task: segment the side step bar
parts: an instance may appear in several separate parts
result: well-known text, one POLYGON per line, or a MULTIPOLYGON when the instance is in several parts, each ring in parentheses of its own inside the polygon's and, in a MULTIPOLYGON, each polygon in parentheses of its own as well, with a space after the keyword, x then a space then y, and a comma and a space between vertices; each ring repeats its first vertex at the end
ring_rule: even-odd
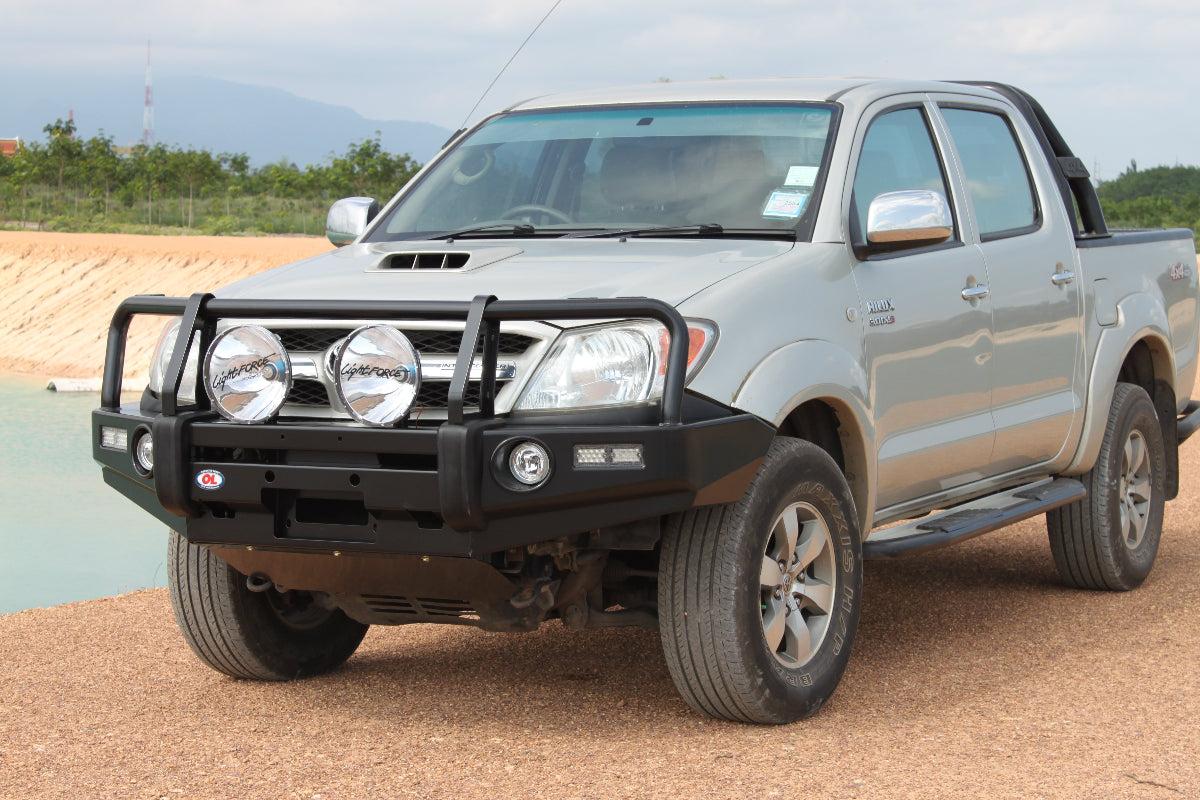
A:
POLYGON ((1052 478, 984 497, 929 516, 880 531, 866 540, 863 545, 864 559, 892 558, 900 555, 939 547, 978 536, 1083 498, 1088 492, 1080 481, 1070 478, 1052 478))

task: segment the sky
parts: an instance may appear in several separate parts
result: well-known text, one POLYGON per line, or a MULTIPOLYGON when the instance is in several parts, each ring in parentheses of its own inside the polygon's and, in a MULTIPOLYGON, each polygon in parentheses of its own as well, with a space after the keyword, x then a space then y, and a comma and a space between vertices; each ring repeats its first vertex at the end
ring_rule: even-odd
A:
POLYGON ((196 75, 278 88, 306 98, 347 106, 372 119, 425 121, 455 130, 528 34, 555 7, 470 119, 521 99, 551 92, 672 79, 850 76, 995 80, 1016 84, 1039 99, 1077 153, 1100 178, 1113 179, 1135 159, 1139 167, 1200 163, 1200 107, 1196 95, 1200 6, 1195 0, 1147 0, 1119 3, 1108 0, 926 0, 917 4, 890 0, 604 0, 458 0, 454 2, 351 0, 193 0, 187 3, 135 0, 57 0, 53 4, 0 0, 0 84, 23 74, 120 73, 144 69, 147 39, 152 41, 153 75, 196 75))

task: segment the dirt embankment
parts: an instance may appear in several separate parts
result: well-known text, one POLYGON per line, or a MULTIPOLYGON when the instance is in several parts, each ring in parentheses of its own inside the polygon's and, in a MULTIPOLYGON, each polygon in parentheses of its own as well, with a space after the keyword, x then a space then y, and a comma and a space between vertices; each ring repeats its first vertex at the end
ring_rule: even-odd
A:
MULTIPOLYGON (((101 234, 67 234, 0 231, 0 285, 5 289, 6 313, 0 316, 0 372, 16 372, 58 377, 93 378, 102 374, 108 325, 119 302, 131 295, 148 292, 182 297, 196 291, 209 291, 254 273, 332 249, 325 239, 282 237, 168 237, 101 234)), ((126 376, 143 377, 162 322, 145 316, 134 319, 126 360, 126 376)))

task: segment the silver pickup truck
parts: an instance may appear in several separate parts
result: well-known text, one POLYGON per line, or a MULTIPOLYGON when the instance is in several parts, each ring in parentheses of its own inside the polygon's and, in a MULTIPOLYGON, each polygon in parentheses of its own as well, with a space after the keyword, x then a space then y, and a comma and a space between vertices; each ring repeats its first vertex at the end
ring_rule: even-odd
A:
POLYGON ((331 671, 351 656, 369 626, 429 622, 526 632, 553 618, 568 628, 638 625, 659 629, 667 666, 683 698, 700 712, 737 721, 783 723, 813 714, 834 691, 849 659, 861 605, 863 561, 942 546, 1042 513, 1062 581, 1083 589, 1132 590, 1148 576, 1158 547, 1165 503, 1178 493, 1178 445, 1200 422, 1191 398, 1197 367, 1197 265, 1191 231, 1109 232, 1086 171, 1033 98, 1005 84, 768 80, 653 85, 539 98, 512 106, 461 132, 383 208, 369 197, 340 200, 329 213, 329 238, 341 248, 191 298, 130 297, 110 326, 102 407, 93 413, 94 453, 107 483, 170 526, 170 592, 181 631, 200 659, 228 676, 279 681, 331 671), (141 402, 121 403, 126 330, 135 313, 169 316, 141 402))

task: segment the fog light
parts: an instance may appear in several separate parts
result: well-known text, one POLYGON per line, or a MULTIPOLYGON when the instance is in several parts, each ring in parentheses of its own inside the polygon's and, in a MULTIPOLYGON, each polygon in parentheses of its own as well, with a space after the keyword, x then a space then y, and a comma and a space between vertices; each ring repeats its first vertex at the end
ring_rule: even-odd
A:
POLYGON ((644 469, 644 446, 640 444, 596 444, 594 445, 576 445, 574 449, 574 465, 576 469, 644 469))
POLYGON ((127 452, 128 448, 128 433, 126 429, 122 428, 106 426, 101 426, 100 433, 100 445, 102 448, 121 452, 127 452))
POLYGON ((153 471, 154 464, 153 439, 152 435, 147 431, 143 431, 135 440, 133 454, 135 465, 144 473, 148 475, 153 471))
POLYGON ((550 475, 552 467, 550 455, 544 447, 532 441, 526 441, 518 444, 510 451, 508 462, 511 473, 516 480, 527 486, 536 486, 545 482, 550 475))

